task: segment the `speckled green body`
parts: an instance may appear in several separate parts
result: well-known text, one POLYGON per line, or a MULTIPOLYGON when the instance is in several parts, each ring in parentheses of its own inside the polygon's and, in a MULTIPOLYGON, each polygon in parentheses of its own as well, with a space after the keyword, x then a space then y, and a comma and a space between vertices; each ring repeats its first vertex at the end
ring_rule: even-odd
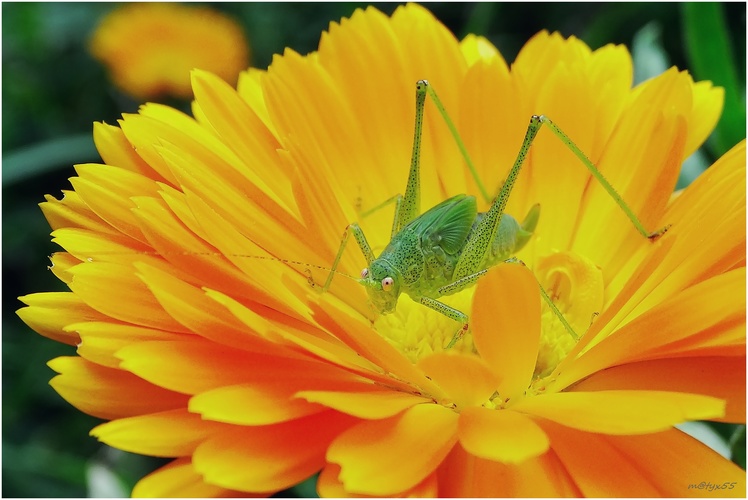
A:
MULTIPOLYGON (((439 290, 455 281, 454 273, 467 241, 485 215, 477 212, 476 201, 473 196, 457 195, 439 204, 413 220, 400 231, 378 257, 371 264, 372 280, 379 280, 395 269, 395 281, 399 283, 399 293, 405 293, 417 301, 422 297, 436 298, 458 291, 453 289, 446 293, 439 290), (383 273, 382 277, 377 276, 380 269, 383 273)), ((478 269, 486 269, 512 256, 527 242, 533 228, 524 229, 511 215, 503 214, 497 232, 478 269)))

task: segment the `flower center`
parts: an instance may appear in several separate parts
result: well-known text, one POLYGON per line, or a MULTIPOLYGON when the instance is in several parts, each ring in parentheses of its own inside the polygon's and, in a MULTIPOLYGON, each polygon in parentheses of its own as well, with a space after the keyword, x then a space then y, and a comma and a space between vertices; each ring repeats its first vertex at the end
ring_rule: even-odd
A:
MULTIPOLYGON (((603 306, 603 285, 602 272, 588 259, 572 252, 560 252, 541 259, 536 268, 536 276, 576 334, 581 338, 603 306)), ((393 314, 378 315, 374 323, 375 329, 413 363, 430 354, 445 350, 455 336, 460 333, 461 324, 412 300, 404 293, 399 299, 396 310, 393 314)), ((535 378, 548 376, 574 346, 576 342, 555 313, 544 303, 542 311, 540 345, 534 374, 535 378)), ((443 297, 438 300, 469 315, 475 286, 451 296, 443 297)), ((457 352, 475 353, 472 335, 469 331, 465 336, 449 349, 457 352)))
MULTIPOLYGON (((540 260, 535 271, 537 277, 558 309, 580 338, 585 333, 603 307, 604 287, 602 272, 593 262, 581 255, 571 252, 558 252, 540 260)), ((550 307, 544 304, 538 359, 534 375, 539 378, 549 375, 574 346, 576 342, 550 307)))
MULTIPOLYGON (((406 356, 413 363, 432 353, 445 350, 452 340, 461 330, 462 325, 446 316, 414 301, 405 294, 401 294, 395 313, 384 315, 379 315, 374 323, 375 330, 406 356)), ((471 287, 454 295, 440 298, 440 301, 464 313, 469 314, 475 287, 471 287)), ((449 350, 457 352, 474 352, 474 346, 472 336, 469 331, 464 337, 456 342, 449 350)))

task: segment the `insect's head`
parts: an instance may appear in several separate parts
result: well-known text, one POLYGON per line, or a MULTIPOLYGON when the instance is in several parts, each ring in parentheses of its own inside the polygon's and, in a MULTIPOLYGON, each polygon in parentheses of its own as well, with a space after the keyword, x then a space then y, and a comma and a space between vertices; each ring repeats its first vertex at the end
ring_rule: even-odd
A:
POLYGON ((378 311, 383 314, 391 313, 395 310, 400 292, 400 284, 401 278, 399 272, 388 262, 384 260, 379 259, 372 261, 370 267, 362 269, 360 283, 366 287, 370 299, 378 311))

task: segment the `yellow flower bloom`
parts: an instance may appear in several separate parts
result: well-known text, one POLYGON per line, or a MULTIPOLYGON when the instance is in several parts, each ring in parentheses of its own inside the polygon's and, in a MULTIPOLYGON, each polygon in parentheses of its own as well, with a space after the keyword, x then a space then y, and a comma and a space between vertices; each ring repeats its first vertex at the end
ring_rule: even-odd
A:
POLYGON ((121 90, 137 98, 151 98, 166 95, 188 98, 192 97, 190 71, 196 67, 214 73, 230 83, 234 83, 239 73, 248 67, 249 61, 248 44, 240 26, 233 20, 210 8, 186 6, 175 4, 144 3, 126 5, 115 10, 105 17, 93 35, 90 44, 91 53, 109 69, 112 79, 121 90))
MULTIPOLYGON (((266 71, 248 70, 235 90, 210 73, 193 71, 194 119, 167 107, 149 104, 114 127, 97 123, 93 134, 104 164, 78 165, 72 190, 41 205, 64 252, 53 255, 53 270, 72 292, 26 295, 20 317, 41 334, 78 347, 78 356, 53 359, 53 388, 80 410, 110 421, 91 431, 102 442, 133 453, 175 458, 173 462, 140 481, 135 496, 208 496, 275 493, 321 471, 317 488, 322 496, 688 496, 705 492, 688 486, 705 480, 734 485, 719 494, 745 496, 745 472, 672 426, 694 418, 745 423, 745 142, 735 147, 676 198, 671 195, 682 161, 705 140, 721 112, 722 92, 675 69, 632 89, 632 63, 625 47, 609 45, 593 52, 577 39, 542 32, 527 43, 511 68, 485 39, 470 36, 460 43, 422 7, 409 4, 389 18, 371 7, 329 27, 316 53, 304 57, 289 50, 266 71), (404 188, 412 143, 414 83, 428 77, 454 119, 486 186, 497 187, 513 162, 532 113, 549 115, 588 154, 649 228, 673 225, 656 243, 641 237, 616 205, 558 139, 541 130, 511 198, 508 213, 523 215, 537 201, 543 210, 537 230, 519 256, 527 266, 497 265, 472 288, 444 301, 470 314, 471 332, 452 349, 444 350, 458 324, 402 296, 395 314, 377 317, 368 306, 362 285, 337 275, 328 294, 309 287, 309 268, 319 284, 336 254, 345 225, 404 188), (533 272, 582 338, 576 343, 541 301, 533 272)), ((422 159, 422 207, 430 207, 452 195, 479 192, 434 104, 427 101, 422 159)), ((376 254, 388 243, 392 211, 383 209, 360 221, 376 254)), ((364 260, 356 248, 347 249, 339 267, 341 273, 357 276, 364 260)))

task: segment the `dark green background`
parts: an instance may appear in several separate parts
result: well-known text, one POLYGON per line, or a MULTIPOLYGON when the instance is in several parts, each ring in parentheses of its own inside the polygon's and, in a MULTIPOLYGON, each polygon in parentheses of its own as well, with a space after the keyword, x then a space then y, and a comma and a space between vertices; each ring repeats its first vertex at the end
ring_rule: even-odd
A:
MULTIPOLYGON (((100 496, 130 489, 136 480, 161 462, 100 446, 87 432, 100 421, 70 408, 47 384, 53 374, 45 363, 56 356, 74 354, 74 349, 46 339, 29 330, 13 313, 20 305, 16 296, 39 291, 62 290, 62 286, 47 269, 49 254, 56 250, 49 240, 49 229, 37 205, 48 192, 58 197, 61 189, 68 189, 73 164, 98 160, 91 137, 92 121, 114 123, 122 112, 135 112, 139 104, 112 88, 102 67, 86 52, 86 43, 98 21, 117 4, 2 3, 3 84, 2 89, 3 198, 3 496, 26 497, 100 496)), ((690 161, 681 179, 681 186, 745 136, 745 4, 616 3, 612 4, 517 3, 509 4, 431 3, 427 6, 460 38, 470 32, 487 35, 510 62, 527 39, 541 29, 558 30, 564 35, 576 35, 595 49, 611 41, 633 47, 637 82, 660 72, 670 65, 690 70, 697 80, 710 80, 726 88, 725 115, 701 156, 690 161)), ((351 14, 360 4, 346 2, 331 4, 211 4, 215 8, 230 14, 244 26, 252 48, 252 65, 264 68, 286 45, 304 54, 316 48, 320 34, 330 22, 351 14)), ((723 435, 732 439, 737 461, 745 468, 745 426, 714 426, 723 435)), ((313 484, 309 481, 285 495, 313 495, 313 484)), ((374 4, 389 14, 398 4, 374 4)), ((187 110, 187 102, 168 101, 171 105, 187 110)))

